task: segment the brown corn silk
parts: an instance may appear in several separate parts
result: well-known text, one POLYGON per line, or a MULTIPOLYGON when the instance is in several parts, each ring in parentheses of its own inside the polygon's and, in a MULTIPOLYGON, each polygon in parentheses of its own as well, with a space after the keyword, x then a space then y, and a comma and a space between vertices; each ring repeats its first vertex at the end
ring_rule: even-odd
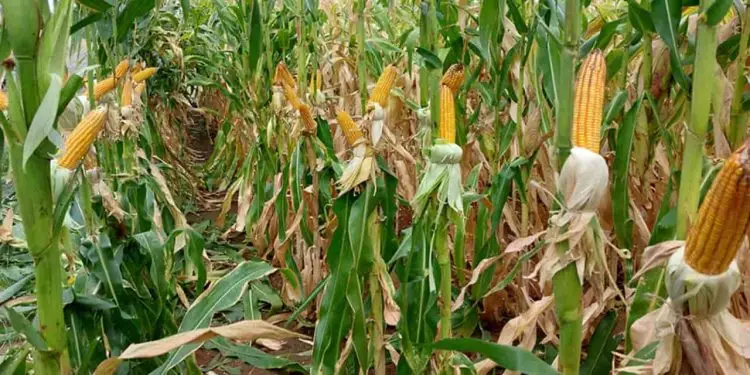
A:
POLYGON ((696 222, 689 231, 685 249, 685 262, 700 274, 715 275, 725 272, 735 257, 750 226, 750 140, 738 150, 729 157, 715 179, 700 208, 696 222))
POLYGON ((572 132, 574 146, 585 148, 595 153, 599 153, 600 147, 600 132, 603 114, 605 82, 606 78, 606 65, 604 57, 601 51, 596 49, 583 62, 576 82, 574 108, 574 118, 572 132))

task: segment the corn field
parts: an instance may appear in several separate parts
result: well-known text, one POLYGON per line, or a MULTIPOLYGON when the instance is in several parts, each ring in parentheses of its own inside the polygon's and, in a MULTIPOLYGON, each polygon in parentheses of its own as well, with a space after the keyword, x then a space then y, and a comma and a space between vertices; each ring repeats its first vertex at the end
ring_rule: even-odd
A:
POLYGON ((0 0, 0 203, 0 374, 442 374, 602 375, 607 374, 750 374, 750 55, 750 0, 0 0))

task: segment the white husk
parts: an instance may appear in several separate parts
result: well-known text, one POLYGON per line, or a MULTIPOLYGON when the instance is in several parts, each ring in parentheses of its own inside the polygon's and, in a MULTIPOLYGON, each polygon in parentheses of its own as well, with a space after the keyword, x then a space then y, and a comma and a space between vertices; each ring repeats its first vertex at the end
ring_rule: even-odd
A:
POLYGON ((691 367, 693 372, 701 373, 712 370, 720 374, 750 374, 750 323, 735 318, 728 310, 729 300, 740 284, 740 275, 736 263, 732 262, 728 270, 720 275, 703 275, 684 263, 684 247, 680 247, 671 257, 667 266, 666 280, 669 299, 659 308, 642 317, 632 325, 631 336, 635 352, 655 341, 659 342, 652 365, 645 366, 642 373, 663 374, 677 370, 678 366, 691 367), (683 354, 696 360, 694 362, 682 360, 683 354), (686 315, 685 306, 689 306, 690 315, 686 315), (695 368, 695 364, 704 368, 695 368))
POLYGON ((608 167, 604 158, 600 155, 584 148, 574 147, 563 166, 558 179, 557 187, 565 199, 565 206, 568 211, 595 211, 606 193, 609 179, 608 167))
MULTIPOLYGON (((542 288, 550 281, 553 275, 571 263, 575 263, 580 282, 587 280, 603 293, 606 279, 614 284, 614 279, 607 267, 605 249, 606 236, 596 218, 596 210, 605 194, 608 186, 609 176, 607 164, 602 156, 584 148, 574 147, 562 168, 557 183, 557 188, 564 200, 562 209, 554 214, 549 220, 549 229, 545 238, 548 245, 543 257, 529 277, 534 277, 539 273, 539 283, 542 288), (556 249, 559 242, 567 242, 570 249, 561 255, 556 249)), ((621 251, 621 257, 629 257, 626 251, 621 251)))
POLYGON ((689 305, 689 315, 704 317, 714 315, 727 308, 732 294, 736 291, 740 284, 740 274, 736 262, 732 262, 727 271, 718 275, 705 275, 698 272, 684 262, 684 246, 672 255, 667 266, 666 284, 673 309, 677 312, 681 312, 685 302, 689 305))
POLYGON ((412 204, 415 208, 415 215, 419 216, 427 203, 432 193, 437 191, 437 197, 440 203, 447 203, 455 212, 463 213, 463 195, 461 181, 462 183, 460 163, 463 153, 462 147, 452 143, 437 143, 430 150, 430 157, 426 171, 419 185, 412 204))
POLYGON ((337 182, 340 190, 340 194, 343 194, 360 184, 370 179, 375 182, 376 174, 376 165, 372 150, 363 140, 352 149, 352 157, 349 161, 341 177, 337 182))
POLYGON ((385 124, 385 119, 386 113, 380 104, 371 101, 368 105, 368 112, 367 116, 369 121, 371 125, 370 130, 371 139, 373 147, 377 147, 379 142, 382 137, 383 131, 385 124))

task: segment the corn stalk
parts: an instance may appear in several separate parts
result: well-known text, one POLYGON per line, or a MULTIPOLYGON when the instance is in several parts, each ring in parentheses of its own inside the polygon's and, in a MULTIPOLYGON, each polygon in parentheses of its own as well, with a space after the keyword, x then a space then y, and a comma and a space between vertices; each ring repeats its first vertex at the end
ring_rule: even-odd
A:
POLYGON ((736 68, 735 86, 731 108, 731 119, 729 139, 732 148, 735 149, 741 145, 747 133, 747 115, 742 108, 742 101, 746 84, 745 73, 746 60, 748 54, 747 45, 750 34, 750 11, 747 10, 750 6, 750 2, 746 2, 745 12, 742 16, 741 33, 736 68))
MULTIPOLYGON (((698 21, 695 62, 695 68, 693 76, 692 94, 689 123, 685 133, 685 143, 683 156, 677 212, 678 213, 676 235, 678 239, 685 238, 689 225, 695 221, 699 200, 705 138, 708 130, 708 125, 711 99, 714 85, 713 80, 716 63, 715 55, 717 46, 716 27, 707 24, 705 17, 699 17, 698 21)), ((707 10, 713 1, 701 0, 700 5, 701 12, 707 10)))
POLYGON ((54 215, 55 210, 50 173, 50 160, 46 154, 52 148, 44 139, 37 145, 31 144, 35 153, 24 155, 24 151, 30 138, 38 136, 39 129, 31 126, 38 123, 35 117, 41 111, 50 111, 49 106, 41 106, 43 97, 47 94, 56 73, 61 80, 65 53, 65 47, 56 48, 56 43, 67 44, 72 4, 70 0, 58 2, 55 13, 46 24, 41 16, 44 9, 41 0, 24 1, 2 0, 5 27, 15 58, 15 73, 11 62, 6 63, 9 98, 9 121, 2 117, 3 130, 7 141, 18 203, 29 250, 34 260, 36 279, 37 315, 40 330, 47 348, 35 347, 34 366, 36 374, 57 374, 68 371, 67 346, 62 297, 62 277, 59 246, 54 215), (63 53, 55 57, 55 51, 63 53), (43 29, 43 38, 38 37, 43 29))
MULTIPOLYGON (((582 286, 576 268, 575 263, 571 263, 554 275, 552 280, 557 320, 560 326, 559 362, 562 373, 566 375, 575 375, 579 374, 582 335, 582 286)), ((575 72, 575 58, 578 52, 578 45, 580 29, 580 16, 581 8, 578 0, 570 0, 566 2, 563 46, 560 57, 560 73, 556 98, 556 125, 555 142, 558 154, 558 168, 562 167, 570 152, 571 146, 571 132, 573 116, 573 107, 575 72)), ((558 243, 557 248, 558 253, 563 254, 569 250, 569 244, 566 240, 558 243)))

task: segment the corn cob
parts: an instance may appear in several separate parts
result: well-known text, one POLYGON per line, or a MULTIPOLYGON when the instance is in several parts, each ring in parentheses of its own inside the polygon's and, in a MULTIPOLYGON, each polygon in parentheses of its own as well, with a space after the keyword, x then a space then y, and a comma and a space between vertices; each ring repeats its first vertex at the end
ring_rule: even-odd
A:
POLYGON ((148 68, 146 68, 141 71, 133 76, 132 78, 135 83, 140 83, 151 77, 157 72, 158 68, 152 67, 148 68))
POLYGON ((127 80, 124 85, 122 92, 121 99, 121 106, 128 106, 132 104, 133 92, 133 84, 131 80, 127 80))
POLYGON ((726 271, 737 253, 750 226, 750 141, 729 157, 714 181, 705 199, 700 208, 696 222, 689 231, 685 249, 685 262, 698 272, 708 275, 716 275, 726 271))
POLYGON ((119 79, 123 77, 126 73, 129 67, 129 62, 126 58, 125 60, 123 60, 119 63, 118 64, 115 69, 115 77, 119 79))
POLYGON ((64 154, 58 159, 58 165, 63 168, 74 169, 81 160, 84 157, 100 131, 104 128, 107 111, 104 107, 88 113, 75 128, 66 140, 64 154))
POLYGON ((455 143, 456 126, 455 109, 455 104, 452 89, 446 85, 441 85, 440 98, 440 119, 438 137, 450 143, 455 143))
POLYGON ((276 68, 274 80, 274 84, 278 85, 287 86, 294 88, 296 87, 296 82, 286 66, 283 62, 280 62, 276 68))
POLYGON ((464 68, 462 64, 452 64, 443 76, 441 80, 441 84, 449 87, 454 94, 456 93, 464 81, 464 68))
POLYGON ((346 138, 349 145, 353 147, 359 143, 362 138, 363 140, 363 134, 358 126, 347 112, 340 110, 337 113, 337 119, 338 123, 342 130, 346 138))
POLYGON ((8 101, 7 94, 4 92, 0 91, 0 111, 3 111, 7 109, 8 107, 8 101))
POLYGON ((295 109, 299 109, 302 104, 302 103, 299 99, 293 87, 290 86, 285 84, 282 84, 285 96, 290 105, 295 109))
POLYGON ((310 107, 304 103, 300 103, 300 105, 298 108, 299 113, 304 125, 308 132, 311 132, 315 130, 316 124, 311 111, 310 107))
POLYGON ((141 82, 135 86, 134 91, 137 96, 140 96, 145 90, 145 82, 141 82))
POLYGON ((94 87, 94 99, 97 100, 114 89, 116 86, 117 81, 114 77, 110 77, 100 82, 98 81, 94 87))
POLYGON ((144 67, 144 66, 143 62, 139 61, 139 63, 138 61, 132 70, 131 69, 131 74, 136 74, 142 71, 144 67))
POLYGON ((603 116, 604 94, 606 75, 606 66, 604 56, 600 50, 595 50, 584 61, 580 70, 575 89, 573 132, 573 146, 585 148, 599 154, 600 140, 600 130, 603 116))
POLYGON ((388 102, 389 94, 392 86, 395 80, 397 73, 397 69, 393 66, 389 64, 384 70, 378 80, 374 89, 373 89, 369 100, 372 102, 378 103, 381 107, 385 108, 388 102))

